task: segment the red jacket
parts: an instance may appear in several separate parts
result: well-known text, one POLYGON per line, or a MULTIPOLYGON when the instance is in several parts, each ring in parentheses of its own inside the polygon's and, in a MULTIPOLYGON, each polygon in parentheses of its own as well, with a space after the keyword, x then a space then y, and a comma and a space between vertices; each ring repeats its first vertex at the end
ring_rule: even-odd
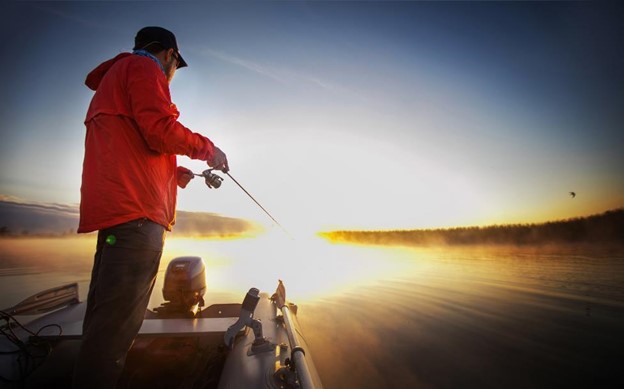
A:
POLYGON ((168 82, 159 65, 150 58, 127 53, 123 53, 101 64, 88 75, 85 84, 95 92, 85 119, 86 133, 81 193, 79 232, 88 232, 102 229, 132 220, 145 217, 170 229, 175 222, 176 188, 176 155, 186 155, 194 159, 206 160, 213 154, 214 144, 207 138, 191 131, 178 122, 179 112, 171 100, 168 82))

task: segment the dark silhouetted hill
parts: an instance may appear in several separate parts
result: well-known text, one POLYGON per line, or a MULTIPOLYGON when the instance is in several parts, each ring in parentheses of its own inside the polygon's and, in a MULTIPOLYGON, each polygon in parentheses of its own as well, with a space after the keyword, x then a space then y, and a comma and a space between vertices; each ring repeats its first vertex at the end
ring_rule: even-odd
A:
POLYGON ((624 209, 617 209, 593 216, 536 224, 497 225, 484 227, 469 227, 442 229, 398 230, 374 231, 340 231, 324 232, 319 235, 333 242, 345 242, 365 244, 415 246, 442 245, 485 245, 489 244, 502 245, 537 245, 567 243, 609 243, 624 244, 624 209))
MULTIPOLYGON (((79 219, 79 205, 48 203, 29 202, 0 195, 0 237, 14 237, 35 236, 58 237, 75 235, 79 219)), ((179 237, 187 236, 200 237, 240 237, 257 234, 262 228, 249 220, 228 217, 212 213, 177 211, 176 216, 176 223, 173 234, 179 237)))

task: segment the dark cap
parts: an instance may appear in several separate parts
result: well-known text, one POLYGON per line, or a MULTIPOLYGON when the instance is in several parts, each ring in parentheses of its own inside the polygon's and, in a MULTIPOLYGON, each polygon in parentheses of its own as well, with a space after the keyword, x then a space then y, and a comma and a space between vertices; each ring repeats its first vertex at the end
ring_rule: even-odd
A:
POLYGON ((184 59, 180 55, 175 36, 172 32, 161 27, 149 26, 139 30, 135 38, 135 45, 133 50, 145 49, 152 44, 160 44, 165 49, 173 48, 177 53, 179 61, 177 68, 180 68, 188 66, 184 59))

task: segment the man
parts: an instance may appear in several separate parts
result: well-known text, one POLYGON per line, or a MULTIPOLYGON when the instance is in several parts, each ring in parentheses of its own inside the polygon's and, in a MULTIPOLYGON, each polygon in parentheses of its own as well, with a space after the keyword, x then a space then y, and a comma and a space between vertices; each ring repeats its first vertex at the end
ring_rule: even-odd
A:
POLYGON ((98 66, 87 76, 86 85, 95 92, 86 116, 86 134, 81 193, 79 233, 99 231, 83 327, 82 344, 74 375, 74 388, 114 388, 121 374, 126 356, 141 326, 156 277, 163 248, 165 233, 174 225, 177 186, 184 188, 193 176, 189 169, 177 166, 176 155, 185 155, 194 159, 205 160, 209 166, 227 172, 229 168, 226 155, 207 138, 191 131, 177 121, 179 113, 171 101, 169 85, 177 69, 188 65, 180 54, 174 34, 161 27, 146 27, 137 32, 133 53, 122 53, 98 66))

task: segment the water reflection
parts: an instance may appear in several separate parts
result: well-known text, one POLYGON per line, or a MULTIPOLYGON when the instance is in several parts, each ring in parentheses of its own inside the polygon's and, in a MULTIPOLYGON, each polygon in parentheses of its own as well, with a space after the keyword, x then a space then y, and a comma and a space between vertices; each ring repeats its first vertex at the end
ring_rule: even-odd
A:
POLYGON ((624 342, 624 258, 621 252, 603 255, 593 250, 563 249, 474 248, 452 249, 413 250, 413 258, 419 265, 399 276, 360 286, 349 293, 333 298, 326 298, 304 307, 301 318, 322 377, 334 387, 378 388, 383 387, 524 387, 547 386, 598 386, 621 382, 624 377, 620 371, 624 342))
MULTIPOLYGON (((251 285, 269 293, 275 288, 277 279, 285 280, 290 299, 299 304, 299 319, 326 388, 484 387, 597 386, 624 381, 620 368, 624 355, 624 250, 583 247, 497 248, 461 248, 393 249, 330 244, 315 238, 291 240, 280 234, 269 234, 257 239, 214 241, 187 239, 168 239, 156 288, 149 306, 158 306, 162 301, 161 290, 166 266, 171 258, 186 255, 201 255, 207 267, 207 303, 239 301, 251 285)), ((81 292, 86 293, 95 240, 77 238, 70 240, 0 240, 0 306, 7 306, 39 290, 76 280, 81 282, 81 292)))

